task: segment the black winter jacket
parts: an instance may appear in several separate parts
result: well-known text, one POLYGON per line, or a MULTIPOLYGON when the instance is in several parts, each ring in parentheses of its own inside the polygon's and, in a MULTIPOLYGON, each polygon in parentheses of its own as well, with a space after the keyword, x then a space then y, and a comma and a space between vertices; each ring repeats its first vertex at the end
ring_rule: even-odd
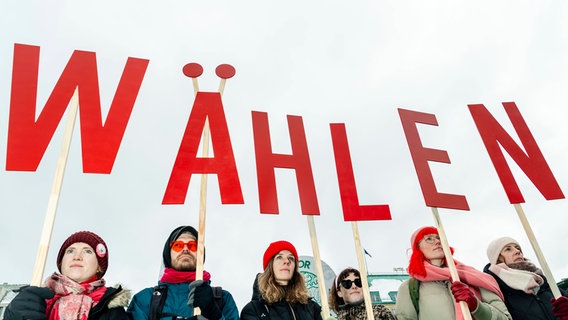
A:
POLYGON ((270 305, 261 300, 253 300, 250 302, 242 309, 240 317, 241 320, 254 320, 258 319, 267 320, 321 320, 321 307, 311 299, 309 299, 307 304, 299 304, 301 303, 292 304, 282 301, 270 305))
POLYGON ((92 308, 89 313, 89 319, 108 320, 119 320, 128 319, 125 309, 128 305, 130 297, 130 292, 125 290, 119 286, 116 288, 112 287, 108 287, 105 293, 97 305, 92 308))
MULTIPOLYGON (((131 295, 129 290, 125 290, 118 286, 116 288, 112 287, 108 287, 98 304, 91 308, 88 319, 99 320, 128 320, 125 308, 128 304, 131 295)), ((45 303, 42 307, 38 302, 36 307, 35 301, 22 301, 16 297, 10 304, 6 310, 4 317, 5 320, 22 320, 22 316, 16 312, 12 312, 12 309, 31 309, 45 312, 45 303), (15 306, 20 303, 24 303, 24 305, 15 306), (35 303, 30 306, 29 303, 35 303)))
MULTIPOLYGON (((536 295, 528 294, 521 290, 512 289, 496 275, 489 270, 490 263, 484 267, 484 271, 494 277, 498 284, 504 296, 504 302, 511 315, 513 320, 556 320, 552 312, 552 306, 550 300, 554 297, 547 280, 543 275, 544 283, 539 289, 536 295)), ((561 291, 562 296, 567 296, 566 292, 562 290, 561 291)))
POLYGON ((261 274, 257 274, 253 286, 252 300, 242 309, 240 316, 240 320, 255 320, 259 319, 264 320, 322 320, 321 313, 321 307, 314 301, 310 298, 306 304, 301 304, 299 303, 293 304, 283 301, 268 305, 262 298, 258 285, 258 276, 261 274))

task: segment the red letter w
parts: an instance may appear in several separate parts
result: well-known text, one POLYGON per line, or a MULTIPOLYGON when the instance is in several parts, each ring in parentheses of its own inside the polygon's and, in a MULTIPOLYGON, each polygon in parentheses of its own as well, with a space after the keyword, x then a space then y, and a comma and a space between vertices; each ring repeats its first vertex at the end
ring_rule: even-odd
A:
POLYGON ((114 162, 149 61, 144 59, 128 58, 104 125, 102 121, 96 57, 95 52, 81 51, 76 50, 72 55, 37 119, 35 118, 38 81, 39 57, 40 47, 15 43, 14 54, 9 122, 6 167, 7 171, 34 171, 35 172, 77 86, 79 91, 79 102, 83 167, 84 173, 111 173, 114 162))

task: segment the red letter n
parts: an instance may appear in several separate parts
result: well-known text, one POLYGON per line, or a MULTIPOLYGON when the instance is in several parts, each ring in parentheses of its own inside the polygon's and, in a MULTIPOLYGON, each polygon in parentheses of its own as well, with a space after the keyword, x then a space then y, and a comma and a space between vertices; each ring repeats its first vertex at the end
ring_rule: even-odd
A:
POLYGON ((468 105, 471 114, 497 173, 511 204, 524 202, 524 199, 507 163, 499 145, 502 146, 547 200, 560 199, 565 198, 552 172, 542 154, 536 142, 518 109, 514 102, 505 102, 503 106, 511 121, 526 152, 521 149, 504 129, 482 104, 468 105))
POLYGON ((113 165, 148 64, 148 60, 132 58, 128 59, 107 116, 106 124, 102 123, 96 56, 95 52, 74 51, 36 121, 36 106, 40 47, 20 44, 14 44, 14 55, 8 136, 6 170, 17 171, 32 171, 36 170, 77 86, 78 87, 83 165, 83 172, 88 173, 110 173, 113 165))
POLYGON ((296 176, 300 199, 302 213, 306 215, 319 215, 319 209, 313 176, 305 134, 303 125, 302 118, 298 116, 287 116, 290 137, 291 143, 292 155, 280 154, 273 154, 271 144, 267 113, 252 111, 252 119, 256 161, 259 196, 260 208, 261 213, 279 214, 274 168, 287 168, 296 170, 296 176))
POLYGON ((416 125, 418 123, 438 126, 435 115, 402 109, 398 110, 406 137, 415 168, 424 197, 426 205, 430 207, 438 207, 462 210, 469 210, 469 208, 466 197, 462 195, 448 194, 438 192, 429 166, 427 161, 433 161, 451 164, 448 154, 445 150, 432 149, 423 147, 420 138, 416 125))

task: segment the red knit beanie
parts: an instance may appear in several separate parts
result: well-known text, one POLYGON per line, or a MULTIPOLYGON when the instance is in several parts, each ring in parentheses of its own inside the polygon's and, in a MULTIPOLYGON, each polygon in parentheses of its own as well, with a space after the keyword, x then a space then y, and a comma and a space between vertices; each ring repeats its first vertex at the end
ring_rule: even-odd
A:
POLYGON ((412 235, 410 240, 412 253, 409 264, 408 269, 408 273, 413 277, 417 276, 426 277, 426 271, 424 265, 424 255, 418 247, 418 243, 422 240, 425 235, 432 234, 438 234, 438 231, 435 227, 429 226, 417 229, 412 235))
POLYGON ((87 244, 95 250, 97 259, 101 272, 96 274, 100 280, 104 275, 108 267, 108 252, 106 244, 103 239, 96 234, 92 232, 88 231, 80 231, 73 234, 66 239, 62 245, 59 251, 57 258, 57 266, 60 273, 61 271, 61 263, 66 250, 70 246, 75 243, 82 242, 87 244))
POLYGON ((282 250, 287 250, 291 252, 294 256, 297 262, 298 260, 298 256, 297 252, 295 248, 291 243, 287 241, 281 240, 282 241, 277 241, 270 244, 269 246, 266 250, 263 257, 263 270, 265 270, 270 260, 271 259, 282 250))

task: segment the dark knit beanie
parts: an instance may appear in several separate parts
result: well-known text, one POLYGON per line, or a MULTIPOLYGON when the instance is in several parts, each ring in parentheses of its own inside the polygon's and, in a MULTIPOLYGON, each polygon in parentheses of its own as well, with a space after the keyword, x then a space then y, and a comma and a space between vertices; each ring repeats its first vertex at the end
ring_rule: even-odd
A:
POLYGON ((263 270, 265 270, 270 260, 277 254, 281 251, 283 250, 287 250, 291 252, 294 256, 297 262, 298 260, 298 256, 297 252, 295 248, 291 243, 287 241, 281 240, 282 241, 277 241, 270 244, 268 248, 266 250, 263 257, 263 270))
POLYGON ((101 272, 97 272, 98 279, 101 279, 104 275, 108 267, 108 250, 106 244, 103 239, 96 234, 92 232, 88 231, 80 231, 73 234, 66 239, 60 248, 57 258, 57 266, 60 273, 61 271, 61 263, 66 250, 68 248, 75 243, 82 242, 87 244, 95 250, 97 259, 101 272))
MULTIPOLYGON (((172 268, 171 261, 171 251, 170 244, 179 238, 179 236, 185 233, 189 233, 193 235, 197 241, 198 237, 198 232, 193 227, 189 226, 180 226, 173 230, 166 241, 163 250, 163 263, 166 268, 172 268)), ((205 254, 204 256, 204 262, 205 260, 205 254)))

